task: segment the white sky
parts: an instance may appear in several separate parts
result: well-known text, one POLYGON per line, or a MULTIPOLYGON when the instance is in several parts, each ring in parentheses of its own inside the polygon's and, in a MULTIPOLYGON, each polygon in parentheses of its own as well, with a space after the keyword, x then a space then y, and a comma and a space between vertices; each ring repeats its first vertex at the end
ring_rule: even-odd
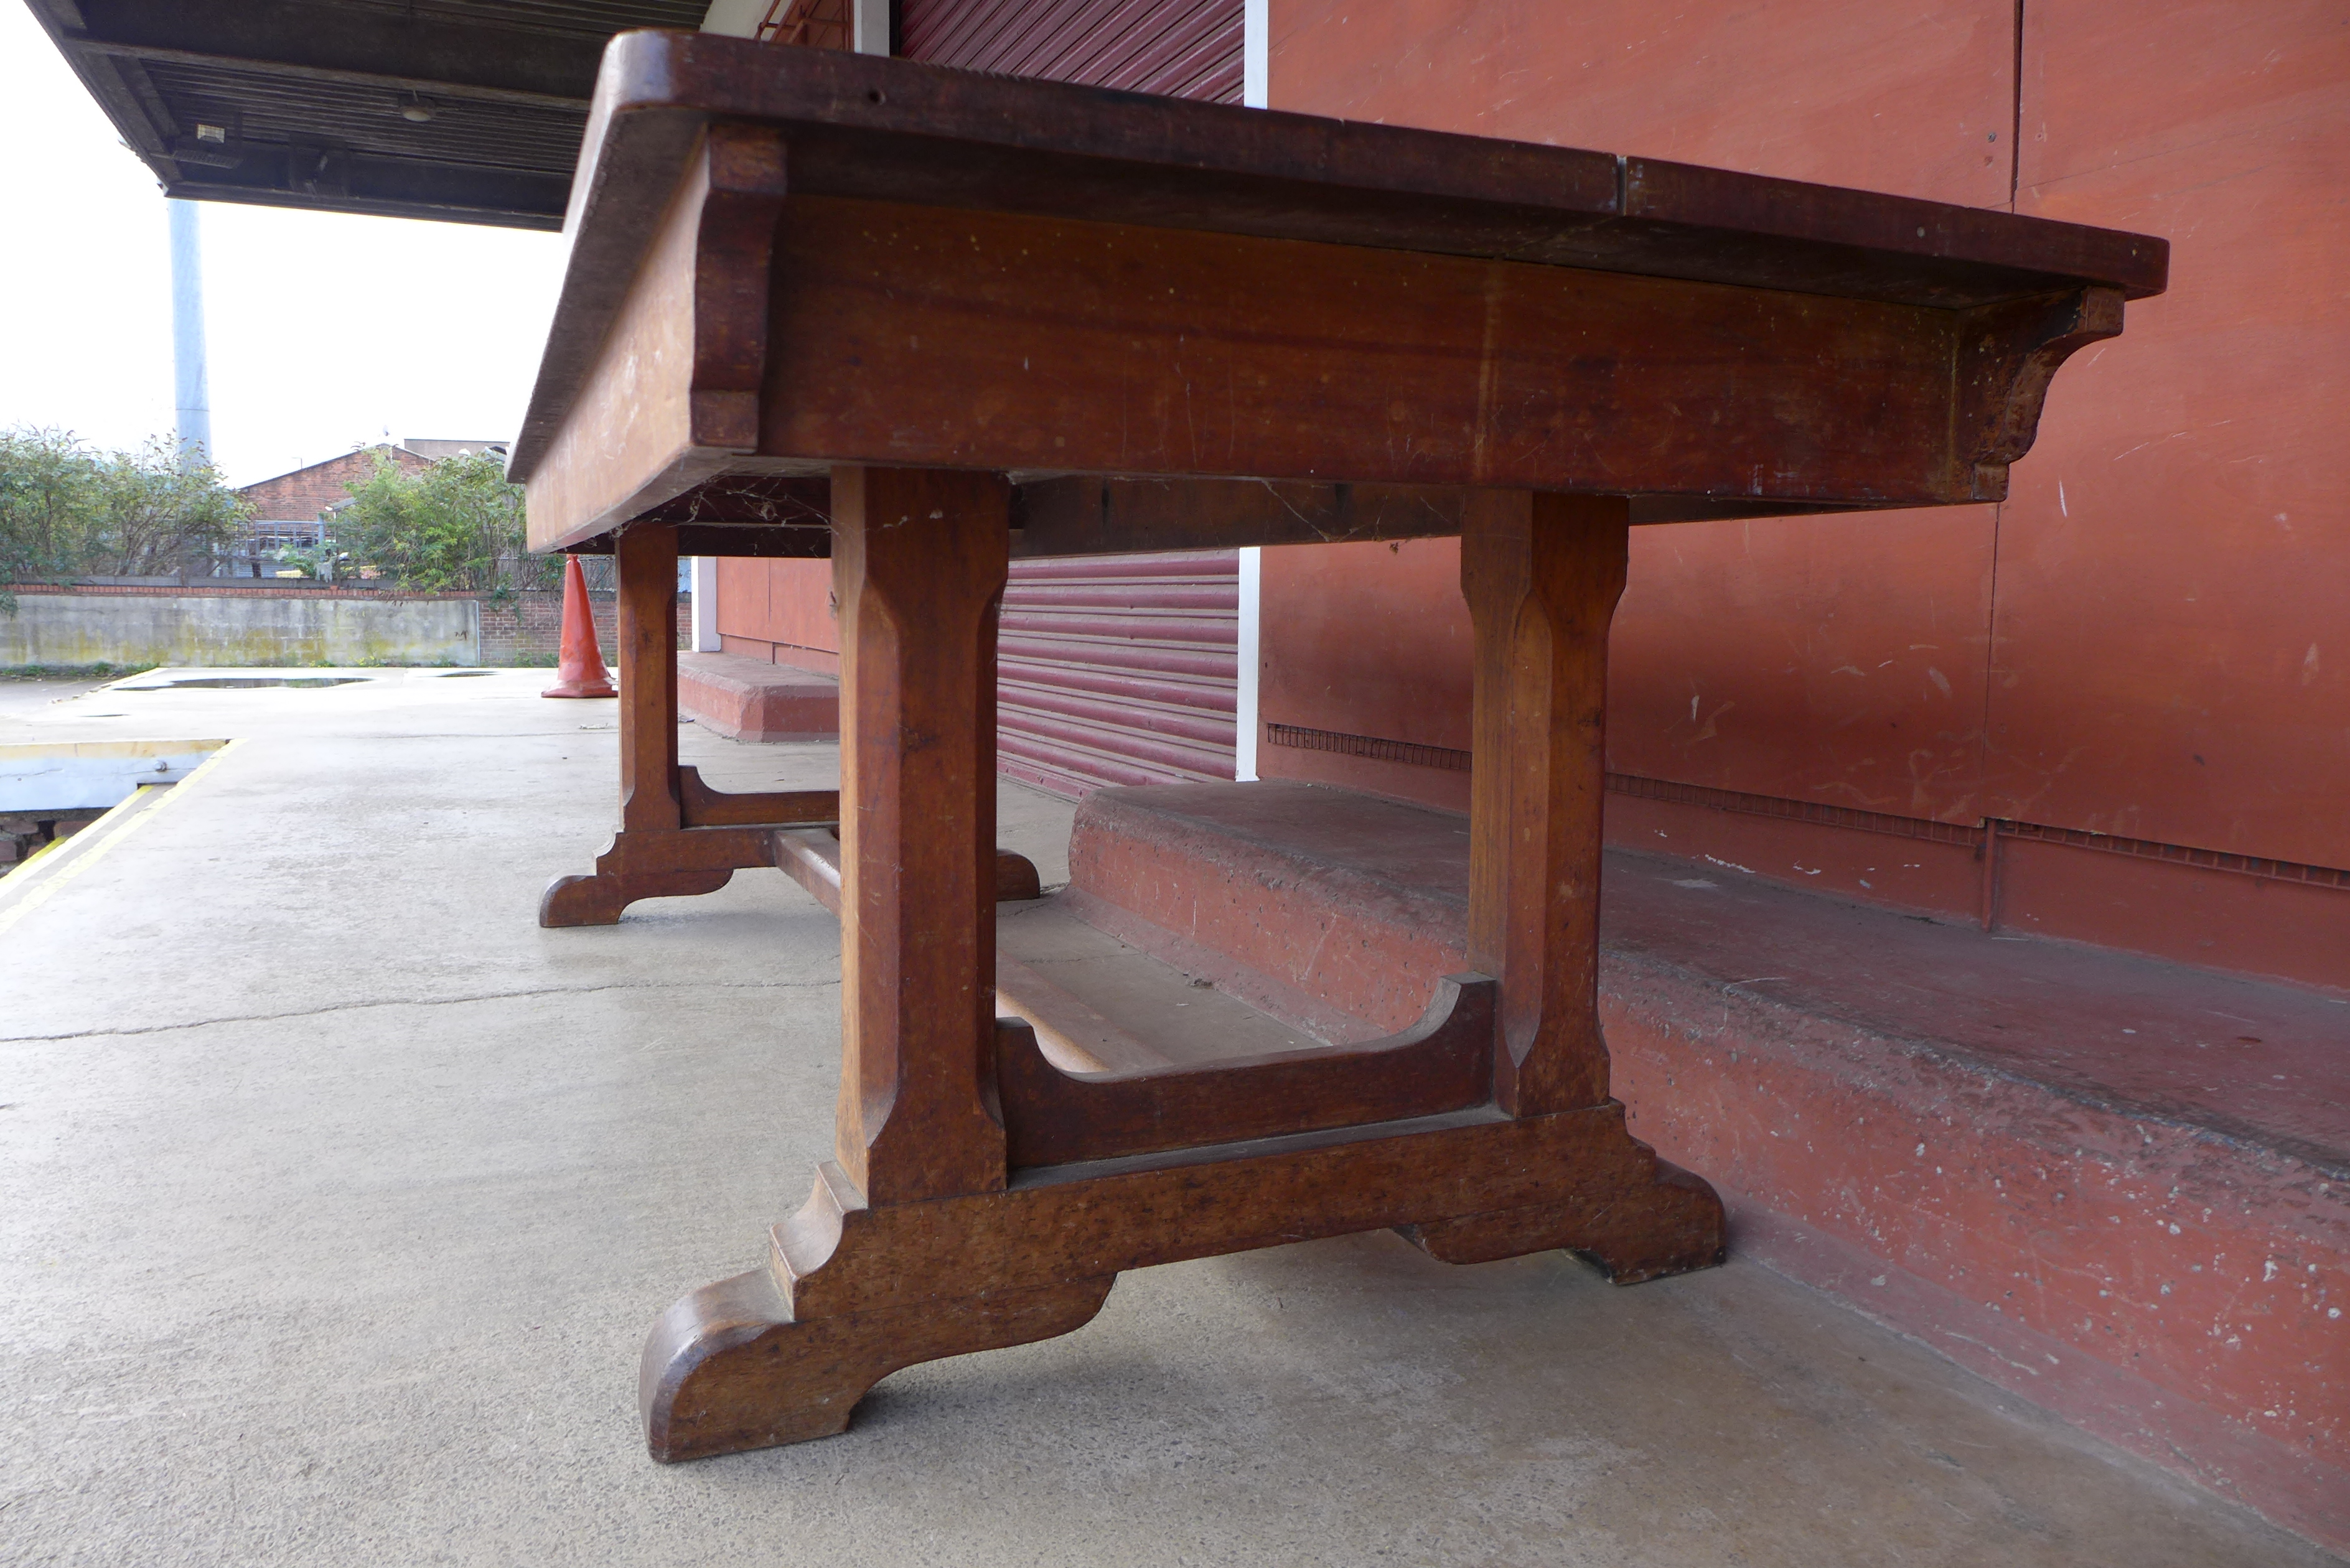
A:
MULTIPOLYGON (((385 437, 508 438, 518 428, 559 280, 564 244, 553 234, 208 202, 201 204, 214 457, 233 483, 248 483, 385 437)), ((172 433, 172 393, 166 207, 150 171, 130 151, 22 4, 0 0, 0 59, 9 63, 10 89, 0 102, 0 424, 65 427, 106 448, 172 433)))

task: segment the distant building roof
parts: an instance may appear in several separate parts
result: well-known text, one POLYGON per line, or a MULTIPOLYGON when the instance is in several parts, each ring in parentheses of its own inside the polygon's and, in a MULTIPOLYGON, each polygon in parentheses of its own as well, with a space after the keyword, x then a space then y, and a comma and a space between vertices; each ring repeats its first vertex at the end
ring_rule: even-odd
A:
POLYGON ((398 444, 403 449, 419 456, 436 462, 453 457, 485 452, 504 453, 509 443, 506 439, 487 439, 474 440, 405 438, 398 444))
POLYGON ((387 456, 400 472, 412 474, 448 458, 484 452, 503 455, 508 443, 504 440, 432 438, 362 447, 238 489, 237 493, 254 510, 258 524, 275 521, 309 523, 349 502, 352 486, 373 475, 379 460, 387 456))

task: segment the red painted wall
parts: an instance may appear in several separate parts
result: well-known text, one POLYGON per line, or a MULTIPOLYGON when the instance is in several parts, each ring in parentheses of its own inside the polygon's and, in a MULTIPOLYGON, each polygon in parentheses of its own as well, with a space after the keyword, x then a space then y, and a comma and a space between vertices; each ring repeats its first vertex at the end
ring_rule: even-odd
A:
POLYGON ((716 623, 723 651, 832 674, 838 674, 838 636, 832 607, 831 565, 828 560, 763 560, 748 558, 721 558, 717 566, 716 623))
MULTIPOLYGON (((1455 538, 1378 544, 1267 547, 1261 553, 1259 711, 1266 724, 1292 724, 1465 752, 1470 745, 1471 630, 1459 587, 1459 543, 1455 538)), ((1259 775, 1347 784, 1462 811, 1468 810, 1468 774, 1263 742, 1258 753, 1259 775)))
POLYGON ((2026 4, 2021 213, 2161 232, 2174 241, 2170 292, 2131 311, 2126 343, 2091 350, 2066 380, 2002 514, 1990 758, 1993 809, 2074 826, 2342 867, 2350 866, 2350 10, 2335 0, 2159 5, 2026 4))
MULTIPOLYGON (((2350 304, 2326 258, 2350 253, 2350 17, 2337 3, 2127 5, 2114 0, 1762 0, 1662 8, 1619 0, 1271 0, 1274 107, 1678 159, 2158 233, 2174 243, 2171 294, 2130 306, 2127 333, 2067 366, 2004 506, 1639 529, 1611 653, 1611 769, 1748 796, 1971 826, 1988 816, 2158 841, 2139 858, 2033 844, 2027 876, 1995 889, 1972 850, 1670 802, 1610 800, 1611 836, 1862 896, 1970 915, 1992 893, 2006 924, 2335 983, 2350 982, 2350 888, 2297 884, 2291 897, 2220 898, 2231 919, 2276 926, 2220 940, 2167 915, 2193 873, 2150 856, 2167 845, 2350 868, 2350 531, 2342 527, 2350 304)), ((1466 629, 1448 545, 1265 552, 1260 710, 1268 723, 1464 749, 1468 745, 1466 629)), ((1466 776, 1455 771, 1264 744, 1259 769, 1459 806, 1466 776)))

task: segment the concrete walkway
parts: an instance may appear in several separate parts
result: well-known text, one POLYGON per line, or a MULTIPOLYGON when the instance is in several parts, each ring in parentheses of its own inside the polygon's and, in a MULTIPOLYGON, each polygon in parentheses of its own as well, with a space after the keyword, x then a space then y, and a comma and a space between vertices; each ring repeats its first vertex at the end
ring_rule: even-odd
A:
MULTIPOLYGON (((743 872, 722 894, 641 906, 616 929, 542 932, 531 915, 547 877, 585 868, 611 823, 612 704, 538 701, 544 670, 381 672, 330 689, 119 691, 0 711, 0 742, 236 735, 241 743, 0 937, 0 1560, 12 1563, 1177 1564, 1902 1564, 2302 1568, 2335 1560, 2042 1417, 1930 1354, 1751 1263, 1621 1291, 1563 1255, 1451 1270, 1383 1233, 1128 1274, 1097 1323, 1063 1340, 914 1369, 886 1381, 843 1438, 667 1469, 645 1459, 633 1402, 637 1350, 655 1314, 683 1290, 752 1265, 828 1147, 837 1045, 837 935, 831 918, 776 872, 743 872)), ((829 783, 830 747, 733 745, 689 728, 684 751, 721 786, 829 783)), ((1057 880, 1066 807, 1006 785, 1005 838, 1057 880)))

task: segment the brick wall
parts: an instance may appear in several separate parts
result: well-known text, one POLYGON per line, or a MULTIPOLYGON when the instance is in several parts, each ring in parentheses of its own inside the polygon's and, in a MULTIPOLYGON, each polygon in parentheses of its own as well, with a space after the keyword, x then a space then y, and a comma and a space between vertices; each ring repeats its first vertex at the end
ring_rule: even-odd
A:
POLYGON ((239 489, 237 494, 253 507, 255 518, 264 520, 312 521, 329 506, 348 499, 353 486, 373 476, 380 453, 388 452, 401 473, 414 473, 431 466, 430 461, 400 448, 378 446, 351 452, 239 489))
MULTIPOLYGON (((559 653, 561 596, 558 592, 532 592, 513 596, 505 604, 496 604, 484 595, 481 615, 482 658, 484 665, 549 662, 559 653)), ((598 649, 608 665, 614 662, 618 645, 616 597, 591 592, 588 596, 595 621, 598 649)), ((691 647, 691 597, 681 595, 677 601, 675 622, 676 647, 681 649, 691 647)))

